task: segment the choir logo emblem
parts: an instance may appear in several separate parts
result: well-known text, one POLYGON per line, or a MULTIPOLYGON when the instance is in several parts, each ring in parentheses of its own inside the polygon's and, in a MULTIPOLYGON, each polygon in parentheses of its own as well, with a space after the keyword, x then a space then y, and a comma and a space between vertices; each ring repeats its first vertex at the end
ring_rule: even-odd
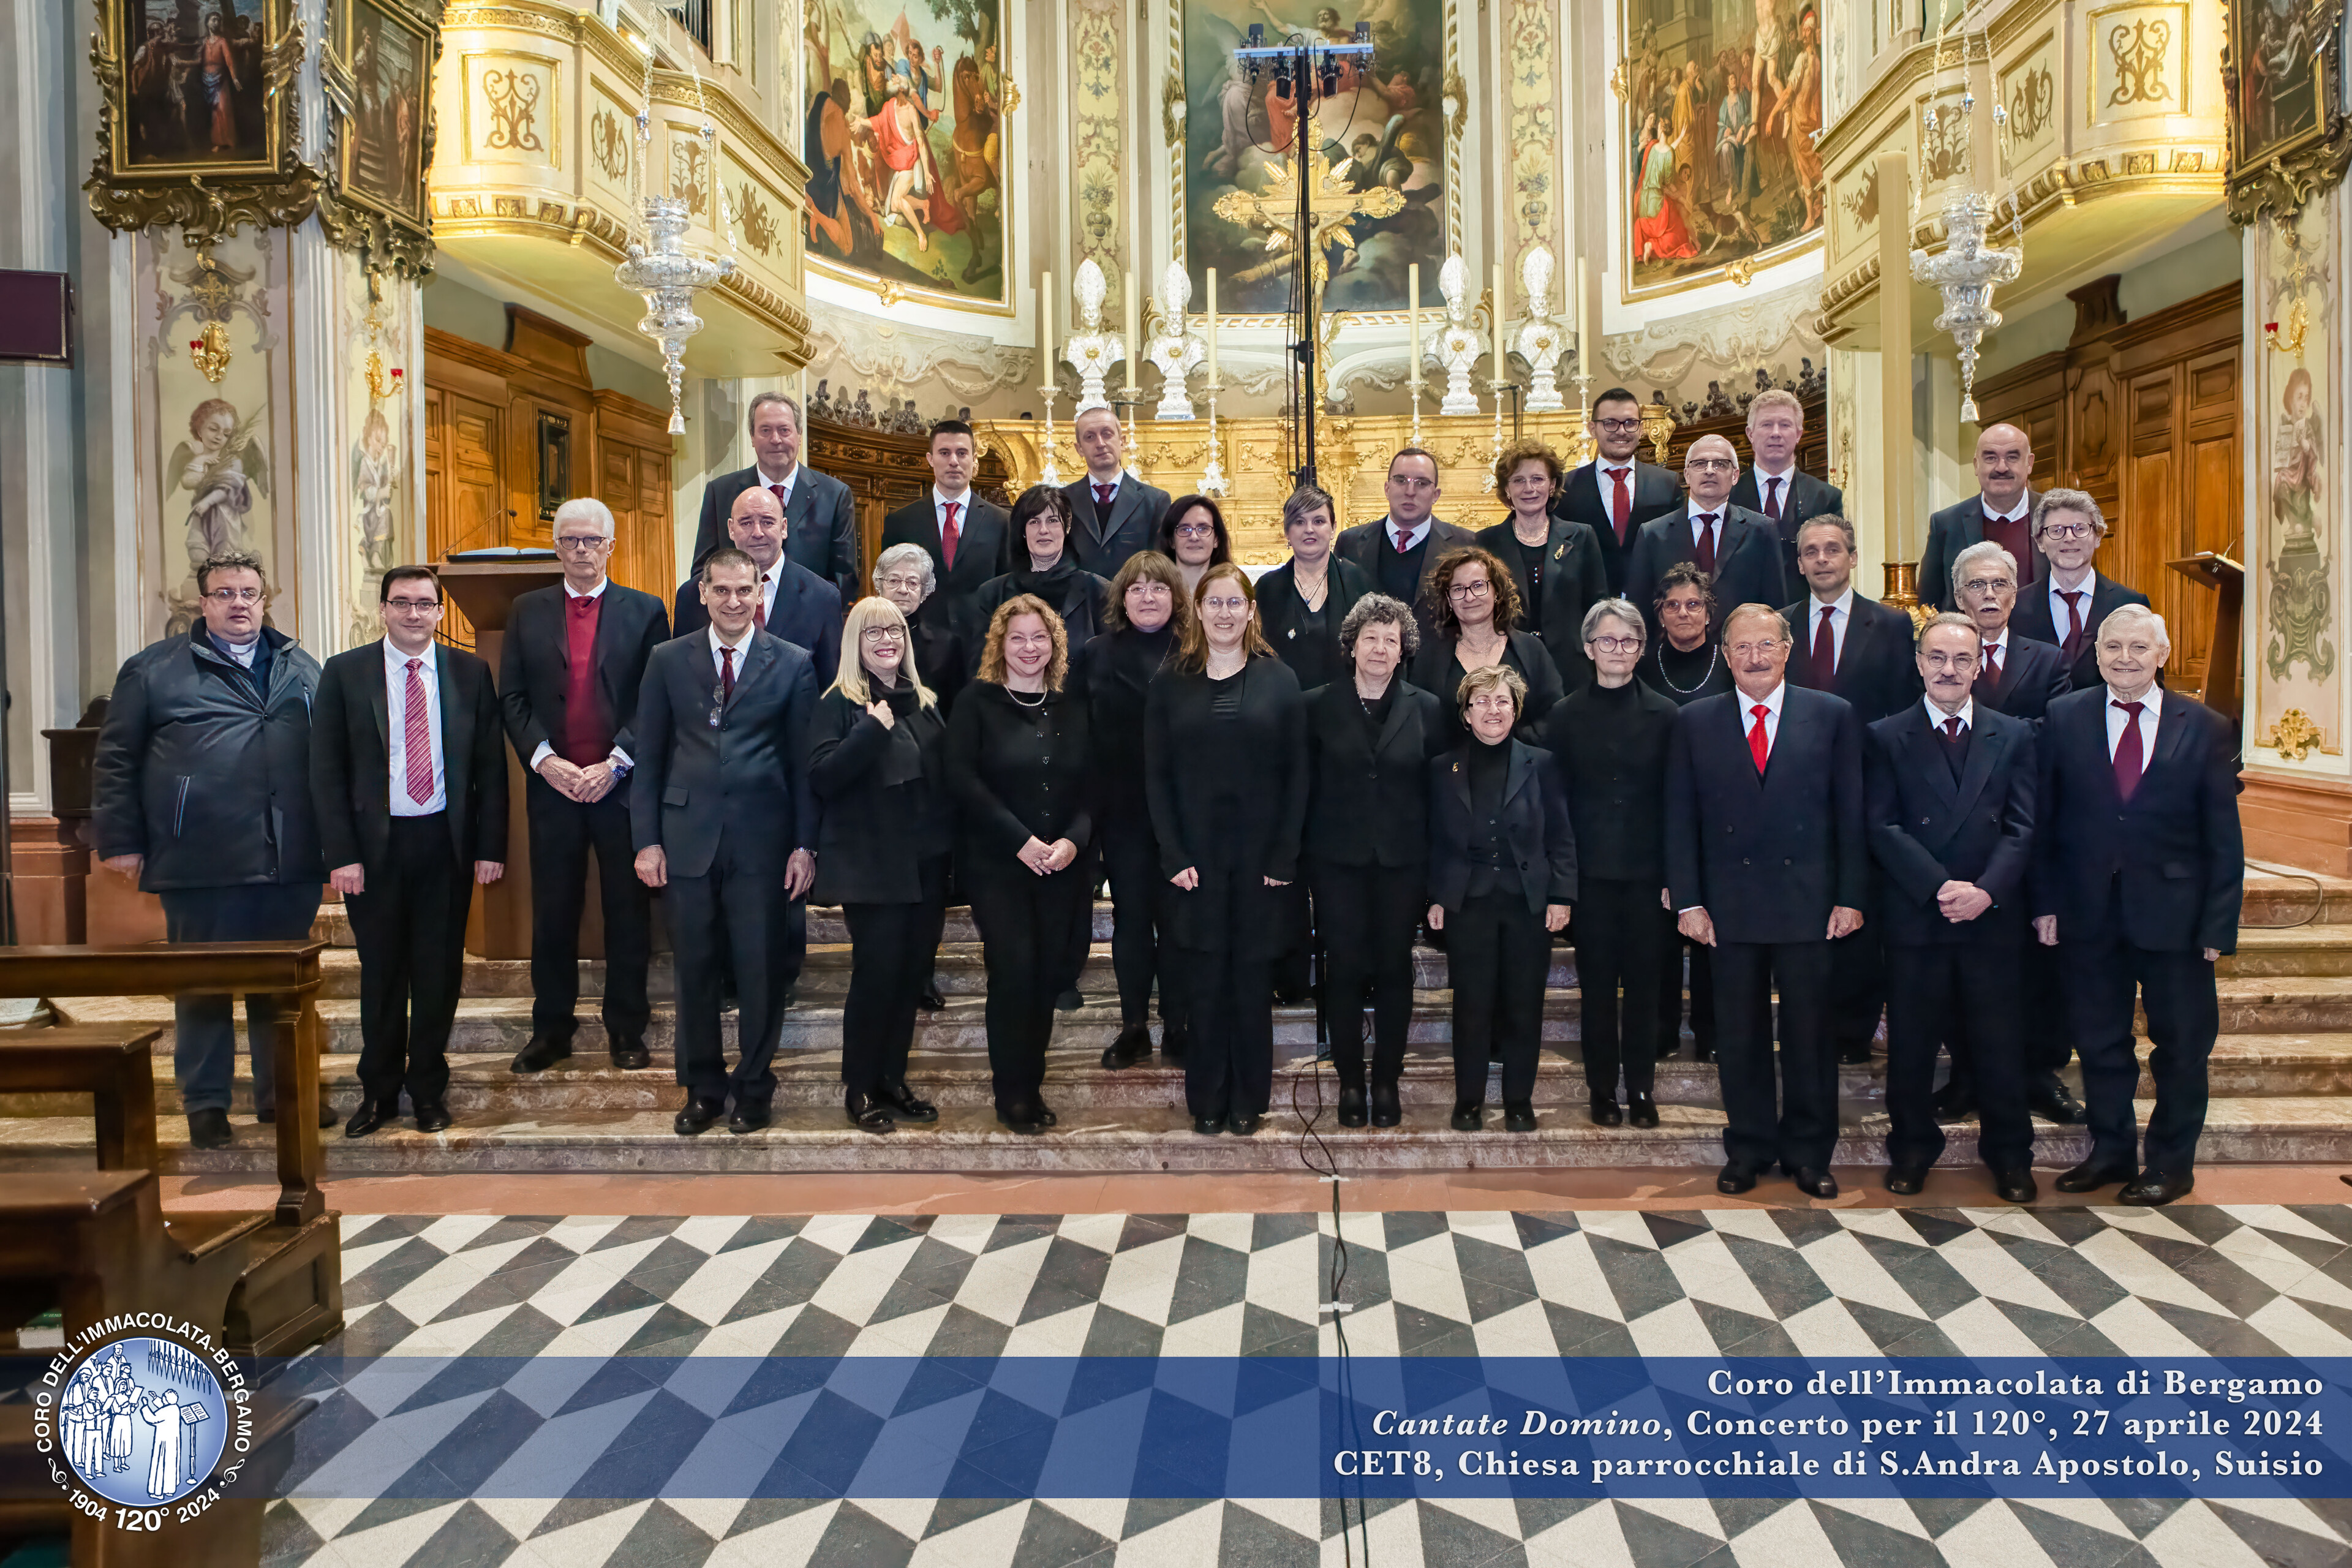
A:
POLYGON ((251 1418, 242 1372, 203 1330, 159 1314, 130 1314, 89 1326, 50 1363, 34 1391, 36 1447, 47 1458, 52 1479, 70 1494, 79 1510, 125 1528, 149 1530, 201 1513, 236 1477, 251 1448, 251 1418), (146 1334, 108 1339, 127 1327, 149 1330, 146 1334))

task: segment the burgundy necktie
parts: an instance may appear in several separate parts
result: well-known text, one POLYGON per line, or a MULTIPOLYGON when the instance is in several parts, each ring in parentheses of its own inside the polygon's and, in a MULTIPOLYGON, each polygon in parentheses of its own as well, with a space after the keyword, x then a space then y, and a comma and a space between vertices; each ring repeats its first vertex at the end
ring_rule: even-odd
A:
POLYGON ((2145 762, 2143 743, 2138 721, 2146 705, 2141 701, 2110 702, 2127 715, 2126 724, 2116 745, 2113 756, 2113 767, 2119 797, 2128 805, 2144 773, 2145 762))
POLYGON ((736 674, 733 659, 735 648, 722 643, 719 649, 722 661, 720 677, 721 704, 722 708, 730 704, 736 684, 736 674))
POLYGON ((789 489, 786 485, 778 484, 768 487, 777 500, 781 515, 788 514, 788 503, 789 489))
POLYGON ((1408 552, 1409 531, 1400 527, 1394 530, 1395 545, 1396 552, 1402 555, 1408 552))
POLYGON ((1990 689, 1998 689, 2000 679, 2000 660, 2001 650, 2000 645, 1984 645, 1982 648, 1982 662, 1977 684, 1990 689))
POLYGON ((1766 723, 1769 709, 1759 702, 1750 709, 1753 721, 1748 739, 1753 763, 1759 775, 1766 770, 1769 754, 1769 740, 1766 723))
POLYGON ((1612 484, 1611 512, 1612 526, 1621 547, 1627 541, 1630 521, 1630 492, 1627 468, 1620 467, 1608 469, 1612 484))
POLYGON ((1117 489, 1116 483, 1108 484, 1096 483, 1093 487, 1096 502, 1098 509, 1107 509, 1111 506, 1117 489))
POLYGON ((1821 608, 1821 616, 1813 640, 1811 657, 1815 679, 1827 683, 1834 683, 1836 658, 1836 649, 1833 626, 1834 605, 1825 605, 1821 608))
POLYGON ((1949 715, 1943 721, 1943 726, 1947 739, 1956 744, 1961 733, 1961 719, 1957 715, 1949 715))
POLYGON ((1715 573, 1717 550, 1714 531, 1717 514, 1710 513, 1697 515, 1698 535, 1694 552, 1694 561, 1700 570, 1712 578, 1715 573))
POLYGON ((422 660, 413 657, 406 661, 407 673, 404 692, 404 738, 406 790, 413 802, 422 806, 433 797, 434 772, 431 752, 431 733, 425 689, 421 675, 422 660))
POLYGON ((957 515, 961 504, 953 501, 941 502, 944 517, 940 528, 941 548, 944 563, 950 571, 953 568, 958 538, 957 515))
POLYGON ((1780 477, 1770 477, 1766 479, 1768 490, 1763 508, 1766 516, 1777 522, 1781 519, 1781 508, 1779 492, 1782 480, 1780 477))
POLYGON ((2071 662, 2080 657, 2080 642, 2084 630, 2080 600, 2086 595, 2081 591, 2056 590, 2067 604, 2070 625, 2064 641, 2065 655, 2071 662))

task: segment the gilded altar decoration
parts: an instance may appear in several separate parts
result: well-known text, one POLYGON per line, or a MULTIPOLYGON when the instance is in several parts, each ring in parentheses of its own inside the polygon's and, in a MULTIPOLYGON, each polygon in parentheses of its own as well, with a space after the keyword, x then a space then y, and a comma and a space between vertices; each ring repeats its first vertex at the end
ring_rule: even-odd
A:
POLYGON ((321 78, 330 109, 332 179, 320 196, 321 225, 335 244, 358 251, 371 272, 385 268, 414 278, 431 269, 433 245, 425 182, 434 145, 432 87, 439 31, 419 0, 341 0, 332 48, 321 61, 321 78))
POLYGON ((220 321, 211 321, 205 324, 196 339, 189 342, 191 362, 208 382, 217 384, 225 378, 233 356, 227 330, 220 321))
POLYGON ((1386 185, 1363 188, 1348 176, 1349 163, 1334 167, 1321 150, 1309 147, 1303 152, 1304 172, 1288 160, 1265 163, 1264 184, 1260 191, 1231 190, 1217 199, 1212 209, 1216 217, 1244 230, 1265 229, 1270 237, 1253 248, 1266 258, 1237 274, 1245 287, 1269 277, 1287 277, 1300 237, 1296 234, 1299 206, 1306 205, 1318 299, 1336 310, 1339 302, 1326 286, 1353 262, 1361 248, 1355 234, 1358 224, 1393 217, 1408 205, 1401 191, 1386 185), (1302 204, 1299 184, 1303 178, 1308 190, 1302 204))
POLYGON ((2342 103, 2342 55, 2346 0, 2242 0, 2229 8, 2222 77, 2229 101, 2228 209, 2234 222, 2251 223, 2267 209, 2298 211, 2315 190, 2338 180, 2352 159, 2352 118, 2342 103))
POLYGON ((2276 750, 2284 761, 2299 763, 2305 761, 2315 750, 2321 749, 2323 732, 2305 712, 2296 707, 2286 710, 2257 743, 2276 750))
POLYGON ((608 179, 617 184, 626 180, 630 173, 630 161, 627 134, 621 118, 609 108, 601 105, 590 120, 590 151, 596 166, 608 179))

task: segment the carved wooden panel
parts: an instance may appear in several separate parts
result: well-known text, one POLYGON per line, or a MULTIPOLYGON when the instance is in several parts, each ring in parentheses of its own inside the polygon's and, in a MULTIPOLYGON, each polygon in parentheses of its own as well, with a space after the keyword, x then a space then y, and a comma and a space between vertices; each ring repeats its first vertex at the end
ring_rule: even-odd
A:
MULTIPOLYGON (((928 435, 904 435, 821 420, 810 420, 804 458, 810 467, 848 485, 853 494, 863 560, 868 580, 860 589, 869 589, 872 565, 878 552, 883 522, 888 513, 928 493, 933 479, 925 456, 929 447, 928 435)), ((973 488, 988 500, 1009 508, 1012 499, 1006 492, 1009 469, 1001 453, 983 449, 973 488)))
MULTIPOLYGON (((503 450, 505 409, 448 388, 428 388, 427 488, 427 559, 439 562, 454 552, 505 542, 506 530, 503 450)), ((446 614, 442 636, 461 646, 472 647, 472 626, 453 605, 446 614)))

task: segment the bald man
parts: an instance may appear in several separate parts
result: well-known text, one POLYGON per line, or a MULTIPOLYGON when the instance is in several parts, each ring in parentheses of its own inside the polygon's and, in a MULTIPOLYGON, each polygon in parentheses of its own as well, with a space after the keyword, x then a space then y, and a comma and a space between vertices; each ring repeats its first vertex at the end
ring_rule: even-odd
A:
MULTIPOLYGON (((1987 540, 2007 550, 2021 570, 2040 575, 2041 556, 2032 547, 2031 518, 2035 497, 2029 485, 2034 457, 2028 436, 2013 425, 1999 424, 1986 427, 1979 437, 1972 461, 1980 493, 1932 514, 1916 578, 1921 599, 1938 611, 1956 609, 1951 569, 1962 551, 1987 540)), ((2031 581, 2019 584, 2020 597, 2033 585, 2031 581)))
POLYGON ((1762 515, 1729 502, 1741 464, 1729 439, 1715 434, 1695 439, 1685 455, 1684 472, 1688 495, 1684 506, 1643 524, 1627 563, 1625 595, 1650 618, 1653 641, 1657 636, 1654 603, 1658 580, 1675 562, 1691 561, 1710 574, 1715 600, 1722 615, 1745 603, 1779 607, 1795 596, 1784 569, 1784 554, 1776 525, 1762 515))
MULTIPOLYGON (((763 605, 758 624, 767 632, 798 647, 810 655, 822 687, 830 685, 837 670, 844 609, 841 593, 829 580, 791 560, 787 552, 788 522, 783 510, 767 489, 753 486, 740 492, 731 503, 726 524, 732 544, 751 556, 760 570, 763 605)), ((699 592, 698 575, 681 584, 676 595, 673 622, 677 637, 703 630, 710 622, 699 592)))

